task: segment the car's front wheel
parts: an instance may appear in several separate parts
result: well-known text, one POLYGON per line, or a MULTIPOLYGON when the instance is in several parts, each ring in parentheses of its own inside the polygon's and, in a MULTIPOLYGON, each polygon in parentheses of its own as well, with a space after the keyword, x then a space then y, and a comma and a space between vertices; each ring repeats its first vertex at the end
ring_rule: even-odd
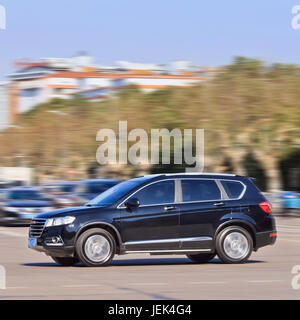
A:
POLYGON ((85 265, 91 267, 105 266, 109 264, 113 258, 116 250, 116 244, 114 239, 112 235, 107 231, 103 229, 99 228, 94 228, 86 231, 81 234, 78 239, 76 243, 76 249, 77 255, 81 262, 85 265))
POLYGON ((205 263, 213 259, 216 255, 216 253, 205 253, 203 254, 188 254, 187 257, 193 261, 197 263, 205 263))
POLYGON ((58 264, 64 266, 72 266, 79 262, 79 260, 77 258, 73 257, 56 257, 52 256, 51 258, 58 264))
POLYGON ((231 226, 221 230, 218 234, 216 238, 216 247, 217 253, 220 259, 225 263, 242 263, 246 261, 250 256, 252 252, 253 248, 253 241, 251 236, 248 231, 241 227, 237 226, 231 226))

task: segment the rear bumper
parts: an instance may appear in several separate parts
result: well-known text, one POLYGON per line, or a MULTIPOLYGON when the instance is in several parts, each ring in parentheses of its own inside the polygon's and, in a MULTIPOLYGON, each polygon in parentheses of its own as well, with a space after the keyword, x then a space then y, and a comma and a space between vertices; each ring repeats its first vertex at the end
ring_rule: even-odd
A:
POLYGON ((255 247, 254 249, 256 250, 262 247, 269 245, 274 245, 276 241, 277 237, 277 231, 275 230, 271 231, 263 232, 256 233, 256 242, 255 247))

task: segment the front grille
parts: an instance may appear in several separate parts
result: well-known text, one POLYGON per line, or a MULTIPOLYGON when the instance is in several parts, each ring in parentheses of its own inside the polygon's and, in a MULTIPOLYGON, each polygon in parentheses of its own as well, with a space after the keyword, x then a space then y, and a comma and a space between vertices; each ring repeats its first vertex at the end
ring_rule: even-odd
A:
POLYGON ((47 219, 36 219, 32 220, 29 231, 29 236, 35 238, 39 238, 41 236, 44 229, 45 224, 47 219))

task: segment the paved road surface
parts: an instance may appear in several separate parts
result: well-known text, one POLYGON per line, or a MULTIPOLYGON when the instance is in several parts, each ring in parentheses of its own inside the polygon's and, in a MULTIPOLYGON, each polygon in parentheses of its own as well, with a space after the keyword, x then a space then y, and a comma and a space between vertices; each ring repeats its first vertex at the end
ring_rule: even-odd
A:
POLYGON ((139 254, 120 256, 116 256, 111 266, 104 268, 88 268, 80 266, 68 267, 62 267, 57 265, 48 257, 27 248, 27 228, 10 228, 0 227, 0 264, 6 268, 6 290, 0 289, 0 299, 131 299, 296 299, 300 299, 300 291, 292 288, 291 281, 294 276, 291 272, 294 265, 300 265, 300 218, 287 218, 279 217, 277 221, 279 236, 276 245, 263 248, 253 254, 247 263, 240 265, 224 265, 217 259, 207 264, 201 265, 193 263, 183 256, 152 256, 139 254))

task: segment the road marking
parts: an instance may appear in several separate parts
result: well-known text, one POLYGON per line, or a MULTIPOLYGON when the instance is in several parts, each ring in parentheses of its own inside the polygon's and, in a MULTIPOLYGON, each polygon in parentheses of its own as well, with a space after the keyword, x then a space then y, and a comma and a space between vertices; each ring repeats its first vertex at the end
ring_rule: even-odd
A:
POLYGON ((64 287, 69 288, 80 287, 98 287, 102 285, 92 284, 81 285, 77 284, 79 285, 64 285, 60 287, 64 287))
POLYGON ((23 237, 21 238, 27 237, 27 235, 23 235, 12 231, 2 230, 0 230, 0 235, 6 235, 14 237, 23 237))
POLYGON ((5 289, 29 289, 29 287, 8 287, 5 289))
POLYGON ((251 283, 269 283, 278 282, 282 282, 285 280, 249 280, 246 282, 251 283))
POLYGON ((157 286, 164 285, 168 285, 168 283, 128 283, 128 285, 144 285, 157 286))
POLYGON ((225 284, 228 282, 223 282, 219 281, 221 282, 214 281, 216 282, 189 282, 189 284, 225 284))
POLYGON ((297 230, 288 230, 278 229, 279 232, 284 233, 289 233, 300 234, 300 230, 296 231, 297 230))
POLYGON ((300 243, 300 240, 296 240, 283 238, 280 238, 280 241, 284 241, 295 242, 300 243))
POLYGON ((281 227, 292 228, 297 228, 295 229, 300 228, 299 226, 291 225, 283 225, 279 224, 278 226, 277 224, 277 227, 281 227))

